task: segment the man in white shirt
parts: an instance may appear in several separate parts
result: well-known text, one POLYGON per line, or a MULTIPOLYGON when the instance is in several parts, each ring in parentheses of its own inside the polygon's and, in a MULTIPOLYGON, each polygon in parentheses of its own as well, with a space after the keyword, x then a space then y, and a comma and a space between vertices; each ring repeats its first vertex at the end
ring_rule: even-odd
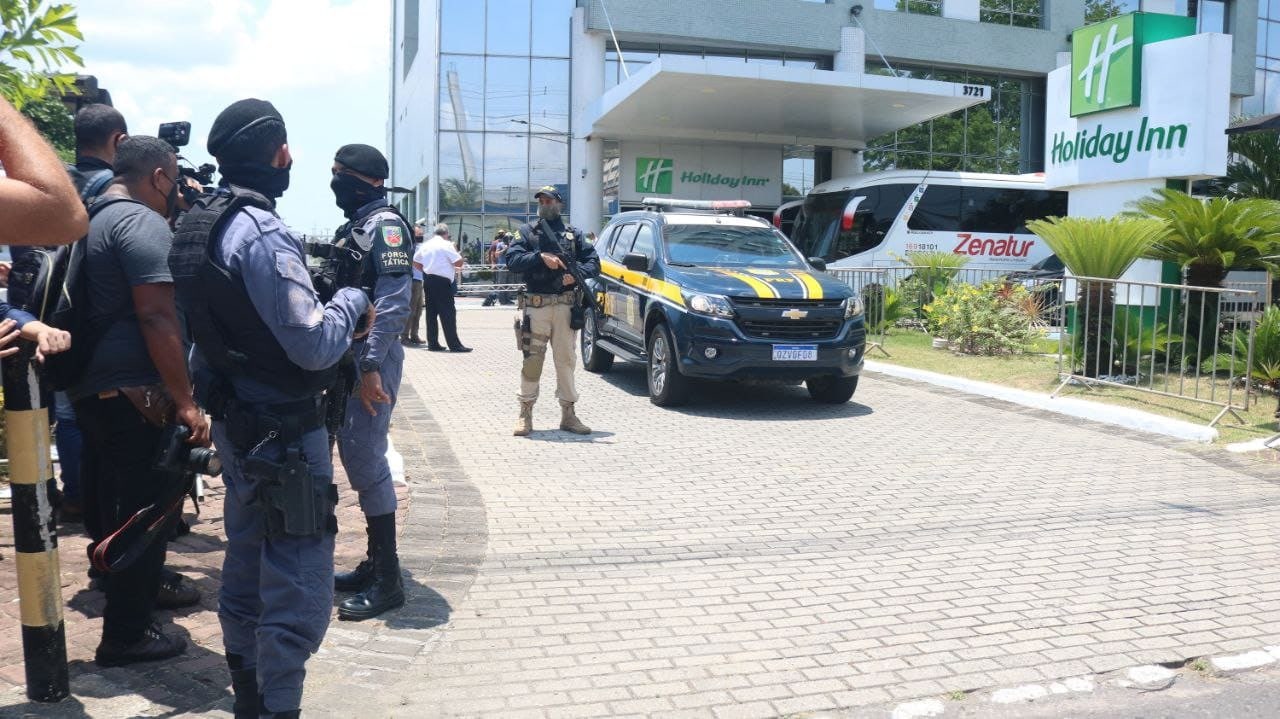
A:
POLYGON ((463 346, 457 336, 456 323, 456 311, 453 290, 453 283, 456 273, 464 264, 462 257, 449 239, 450 235, 447 225, 442 223, 437 225, 431 238, 421 244, 414 254, 413 267, 422 274, 427 313, 427 342, 429 351, 446 351, 446 347, 439 344, 437 316, 443 328, 448 352, 470 352, 471 348, 463 346))

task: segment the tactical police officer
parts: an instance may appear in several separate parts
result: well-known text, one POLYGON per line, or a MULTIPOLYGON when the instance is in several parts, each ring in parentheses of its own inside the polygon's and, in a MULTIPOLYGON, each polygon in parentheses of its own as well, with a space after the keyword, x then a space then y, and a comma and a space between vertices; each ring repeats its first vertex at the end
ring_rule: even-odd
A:
POLYGON ((519 396, 520 414, 514 430, 514 436, 527 436, 532 430, 532 409, 539 393, 539 385, 548 345, 551 347, 557 382, 556 394, 562 409, 560 429, 579 434, 588 434, 592 431, 577 418, 574 407, 578 399, 573 373, 576 360, 573 315, 580 315, 583 298, 580 293, 588 290, 579 286, 570 272, 570 265, 575 263, 583 279, 598 276, 600 263, 594 247, 587 243, 579 230, 565 225, 561 217, 562 197, 554 187, 545 186, 534 195, 538 203, 538 222, 521 224, 518 236, 505 251, 507 269, 524 275, 525 287, 518 300, 521 315, 516 327, 524 357, 519 396))
POLYGON ((404 351, 399 339, 410 311, 412 232, 407 222, 387 203, 384 182, 388 175, 388 163, 380 151, 367 145, 349 144, 339 149, 333 161, 331 186, 338 204, 349 221, 340 228, 335 245, 355 252, 341 252, 337 285, 360 289, 377 307, 377 319, 367 339, 353 346, 358 374, 357 389, 348 401, 338 444, 341 460, 367 520, 368 553, 355 570, 335 576, 336 590, 359 592, 339 604, 339 618, 347 620, 365 620, 405 604, 396 546, 395 512, 397 501, 386 456, 389 424, 401 380, 404 351))
POLYGON ((217 191, 198 200, 179 226, 170 260, 180 303, 195 345, 192 367, 199 397, 214 419, 213 436, 224 461, 226 546, 219 609, 227 660, 232 673, 236 717, 299 716, 306 660, 321 646, 332 608, 336 493, 323 409, 323 394, 334 380, 334 367, 349 347, 360 323, 373 323, 375 310, 363 292, 341 289, 326 305, 319 302, 307 270, 303 245, 274 212, 275 202, 288 187, 291 161, 284 120, 270 103, 252 98, 231 104, 213 121, 207 146, 223 177, 217 191))

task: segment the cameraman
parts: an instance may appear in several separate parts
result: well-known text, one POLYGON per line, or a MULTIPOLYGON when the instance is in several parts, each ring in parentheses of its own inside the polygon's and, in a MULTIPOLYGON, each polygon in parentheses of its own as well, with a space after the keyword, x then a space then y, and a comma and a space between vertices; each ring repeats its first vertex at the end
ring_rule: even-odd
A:
MULTIPOLYGON (((86 240, 84 265, 90 300, 88 326, 97 329, 91 336, 74 338, 91 346, 90 358, 79 383, 68 390, 83 432, 86 452, 82 478, 87 522, 94 537, 114 531, 136 512, 156 500, 169 478, 151 467, 162 440, 165 421, 175 421, 192 429, 191 444, 209 445, 209 425, 193 400, 168 260, 172 237, 166 219, 174 212, 178 188, 177 157, 166 143, 154 137, 133 136, 120 143, 115 159, 115 178, 97 201, 109 203, 93 217, 86 240), (150 411, 167 403, 175 407, 168 418, 150 411)), ((106 576, 103 634, 94 659, 101 667, 170 658, 185 651, 185 641, 163 635, 151 617, 160 587, 166 542, 154 541, 129 567, 106 576)))

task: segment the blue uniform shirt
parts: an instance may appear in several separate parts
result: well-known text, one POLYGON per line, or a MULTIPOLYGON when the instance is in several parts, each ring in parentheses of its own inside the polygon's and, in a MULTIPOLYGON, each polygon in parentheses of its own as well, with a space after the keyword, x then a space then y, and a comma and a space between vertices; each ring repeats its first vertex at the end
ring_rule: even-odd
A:
POLYGON ((386 206, 385 200, 379 199, 359 209, 353 216, 361 219, 360 228, 368 239, 368 247, 361 247, 366 253, 365 275, 376 274, 376 280, 372 284, 372 300, 377 311, 373 330, 365 341, 365 348, 361 359, 381 366, 387 357, 389 347, 398 342, 408 317, 412 286, 411 262, 412 232, 397 215, 390 211, 375 212, 376 208, 386 206))
MULTIPOLYGON (((303 242, 289 231, 281 219, 269 212, 251 207, 240 210, 226 225, 221 237, 209 240, 217 243, 215 257, 244 282, 248 294, 259 315, 293 363, 306 370, 322 370, 337 364, 349 346, 354 326, 370 305, 365 293, 353 288, 339 290, 328 304, 320 303, 306 267, 303 242)), ((284 393, 272 386, 242 376, 230 378, 237 398, 244 402, 269 404, 301 399, 284 393)), ((197 369, 207 365, 199 355, 197 346, 192 363, 197 369)))

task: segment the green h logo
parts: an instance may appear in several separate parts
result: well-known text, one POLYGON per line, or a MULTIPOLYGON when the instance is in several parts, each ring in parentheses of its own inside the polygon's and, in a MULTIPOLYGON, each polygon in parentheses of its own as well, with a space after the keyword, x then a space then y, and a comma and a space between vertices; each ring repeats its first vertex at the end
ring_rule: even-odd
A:
POLYGON ((674 163, 672 159, 664 158, 639 157, 636 161, 636 193, 671 194, 673 185, 674 163))
POLYGON ((1141 103, 1141 72, 1142 49, 1145 44, 1195 34, 1195 18, 1147 13, 1131 13, 1078 29, 1072 35, 1071 94, 1070 113, 1072 117, 1121 108, 1137 106, 1141 103))

